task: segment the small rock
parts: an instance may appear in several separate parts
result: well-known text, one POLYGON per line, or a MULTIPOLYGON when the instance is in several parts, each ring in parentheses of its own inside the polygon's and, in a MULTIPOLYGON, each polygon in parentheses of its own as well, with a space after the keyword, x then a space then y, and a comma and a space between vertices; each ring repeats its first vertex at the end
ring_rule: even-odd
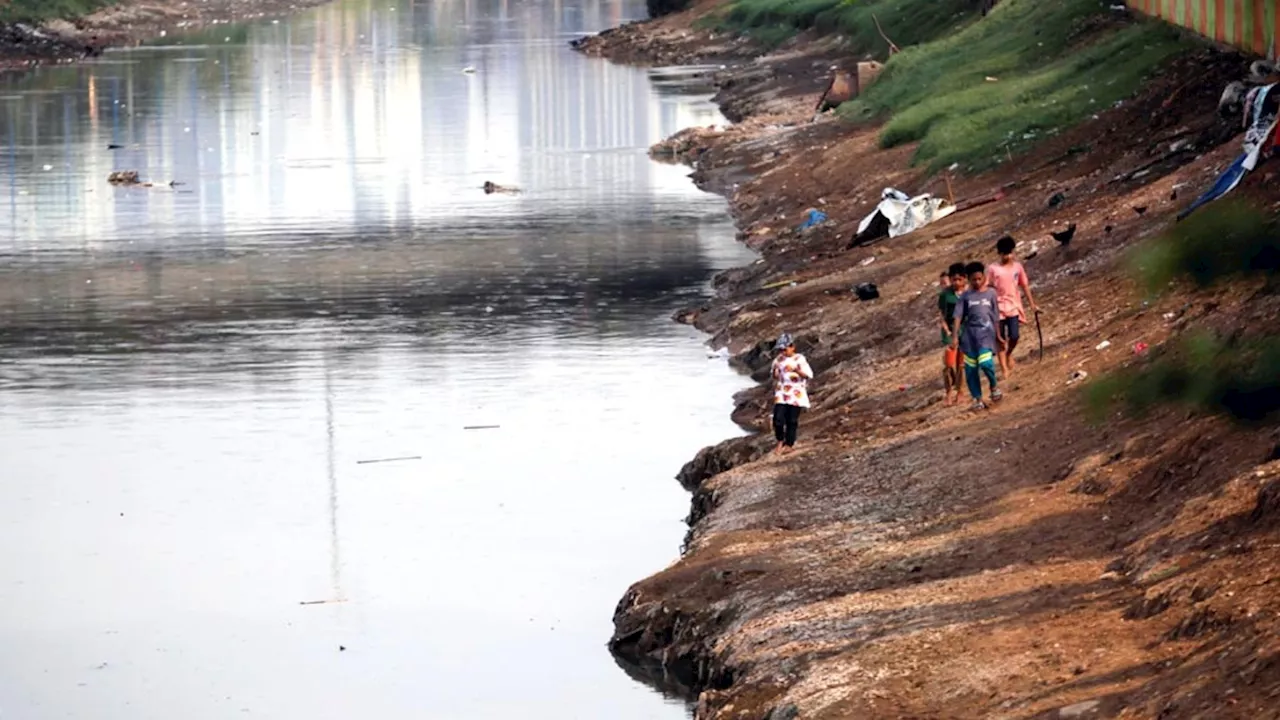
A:
POLYGON ((1058 718, 1076 718, 1085 717, 1093 713, 1100 705, 1100 701, 1095 700, 1091 700, 1063 707, 1058 710, 1058 718))
POLYGON ((793 720, 799 716, 798 708, 793 704, 788 704, 773 709, 766 717, 765 720, 793 720))

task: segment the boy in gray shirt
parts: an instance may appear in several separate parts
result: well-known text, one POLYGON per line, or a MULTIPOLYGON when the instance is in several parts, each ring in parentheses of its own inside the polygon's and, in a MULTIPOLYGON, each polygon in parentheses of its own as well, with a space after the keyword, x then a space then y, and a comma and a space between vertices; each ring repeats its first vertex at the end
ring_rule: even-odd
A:
POLYGON ((998 346, 999 309, 996 291, 988 285, 984 265, 979 262, 971 262, 964 268, 969 280, 969 289, 961 295, 956 305, 953 318, 952 348, 958 348, 962 351, 966 383, 973 399, 972 409, 981 410, 987 407, 982 398, 981 376, 986 375, 991 391, 990 402, 998 402, 1003 396, 997 385, 995 362, 995 350, 998 346))

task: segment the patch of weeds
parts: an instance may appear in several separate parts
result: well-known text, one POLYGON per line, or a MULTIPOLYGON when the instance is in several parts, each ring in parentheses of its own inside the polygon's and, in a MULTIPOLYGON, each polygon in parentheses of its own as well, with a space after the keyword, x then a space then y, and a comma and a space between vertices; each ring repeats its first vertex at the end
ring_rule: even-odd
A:
POLYGON ((1280 337, 1265 337, 1242 340, 1225 340, 1209 333, 1199 333, 1174 343, 1143 365, 1115 372, 1088 387, 1085 400, 1091 416, 1097 421, 1102 421, 1118 408, 1132 415, 1142 416, 1157 407, 1175 404, 1199 411, 1224 414, 1242 423, 1257 423, 1280 417, 1280 337))
POLYGON ((887 56, 888 47, 876 25, 877 21, 891 40, 900 47, 906 47, 937 38, 976 17, 977 4, 971 0, 734 0, 727 10, 717 16, 723 27, 749 33, 757 37, 762 30, 770 37, 785 39, 801 31, 814 30, 825 33, 839 33, 849 38, 853 54, 873 53, 881 57, 887 56))
POLYGON ((1180 277, 1188 277, 1200 287, 1208 287, 1220 281, 1252 274, 1280 272, 1280 221, 1241 200, 1223 200, 1202 209, 1184 221, 1176 224, 1156 239, 1140 247, 1135 253, 1132 263, 1135 273, 1148 293, 1157 294, 1180 277))
POLYGON ((956 162, 978 171, 994 165, 1011 155, 1132 95, 1146 78, 1169 58, 1196 46, 1175 29, 1158 21, 1122 21, 1112 17, 1106 4, 1091 0, 1062 0, 1050 4, 1035 0, 1004 0, 985 18, 943 38, 896 54, 887 64, 881 78, 858 99, 840 107, 840 115, 853 121, 892 115, 880 136, 883 148, 919 141, 915 160, 934 170, 956 162))
MULTIPOLYGON (((1200 332, 1169 343, 1147 362, 1112 373, 1087 389, 1085 402, 1095 420, 1102 420, 1117 408, 1139 416, 1160 405, 1178 404, 1200 411, 1225 414, 1242 423, 1256 423, 1280 418, 1280 335, 1263 331, 1248 337, 1222 337, 1210 332, 1200 332)), ((1280 225, 1276 218, 1238 201, 1217 203, 1171 229, 1136 252, 1134 270, 1149 291, 1158 293, 1179 278, 1189 278, 1201 288, 1233 279, 1263 276, 1273 278, 1280 272, 1280 225)))

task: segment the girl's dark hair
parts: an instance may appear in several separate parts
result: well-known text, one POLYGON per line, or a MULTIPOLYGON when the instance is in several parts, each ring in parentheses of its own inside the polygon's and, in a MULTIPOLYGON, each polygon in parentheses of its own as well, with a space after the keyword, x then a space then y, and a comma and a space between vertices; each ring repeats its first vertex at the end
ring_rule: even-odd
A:
POLYGON ((1016 242, 1015 239, 1008 235, 1001 237, 997 242, 996 247, 998 254, 1009 254, 1013 252, 1016 246, 1016 242))
POLYGON ((965 267, 965 275, 971 275, 975 273, 985 273, 985 267, 983 263, 975 261, 968 263, 965 267))
POLYGON ((953 276, 966 274, 966 265, 961 262, 957 262, 950 265, 948 272, 949 275, 953 276))

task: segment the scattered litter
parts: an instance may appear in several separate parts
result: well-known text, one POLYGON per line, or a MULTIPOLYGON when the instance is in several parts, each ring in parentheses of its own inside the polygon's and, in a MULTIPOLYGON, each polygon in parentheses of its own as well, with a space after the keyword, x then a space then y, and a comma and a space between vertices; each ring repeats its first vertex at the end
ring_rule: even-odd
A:
POLYGON ((926 194, 910 197, 895 188, 884 188, 882 199, 876 209, 861 221, 851 247, 875 240, 886 235, 892 239, 909 233, 954 213, 957 207, 942 199, 926 194))
POLYGON ((1178 318, 1178 314, 1174 312, 1163 313, 1162 318, 1166 321, 1171 322, 1178 318))
POLYGON ((468 430, 499 429, 500 425, 493 424, 495 425, 482 425, 464 426, 463 429, 468 430))
POLYGON ((788 279, 761 285, 762 289, 773 289, 785 286, 792 286, 796 285, 800 282, 795 279, 788 279))
POLYGON ((862 267, 868 266, 876 260, 875 256, 871 256, 866 258, 859 262, 859 266, 864 266, 862 267))
POLYGON ((1134 354, 1139 355, 1145 355, 1149 349, 1149 345, 1144 342, 1136 342, 1133 347, 1134 354))
POLYGON ((412 460, 420 460, 422 456, 403 456, 401 457, 397 457, 376 459, 362 460, 357 461, 357 464, 366 464, 403 461, 412 460))
POLYGON ((1100 351, 1110 348, 1111 344, 1109 340, 1105 340, 1095 346, 1095 350, 1100 351))
POLYGON ((1061 192, 1057 192, 1048 199, 1048 206, 1051 208, 1057 208, 1065 202, 1066 198, 1065 194, 1061 192))
POLYGON ((485 194, 492 194, 496 193, 503 194, 520 194, 520 189, 513 186, 503 186, 487 180, 483 185, 482 188, 485 194))
POLYGON ((107 182, 113 185, 140 185, 139 172, 130 170, 132 171, 114 171, 109 174, 107 182))
POLYGON ((1237 81, 1228 85, 1219 100, 1219 112, 1224 115, 1239 112, 1245 129, 1242 154, 1218 177, 1214 184, 1188 207, 1178 215, 1178 220, 1184 219, 1202 206, 1220 198, 1233 190, 1241 181, 1245 175, 1255 169, 1259 162, 1270 157, 1276 148, 1276 129, 1280 108, 1272 95, 1277 87, 1275 83, 1250 89, 1242 82, 1237 81))
POLYGON ((465 74, 474 74, 477 70, 472 66, 465 66, 461 72, 465 74))
POLYGON ((42 169, 47 172, 47 171, 51 171, 53 169, 53 165, 48 164, 44 164, 42 169))
POLYGON ((324 600, 302 601, 298 604, 305 606, 314 605, 330 604, 345 603, 345 599, 328 599, 324 600))
POLYGON ((804 231, 816 226, 826 221, 828 216, 815 208, 809 208, 807 211, 807 216, 803 223, 801 223, 797 229, 800 231, 804 231))
POLYGON ((125 147, 122 145, 112 143, 107 145, 107 150, 115 150, 122 149, 125 147))
POLYGON ((869 301, 879 298, 880 294, 877 287, 874 283, 864 283, 856 286, 853 291, 860 301, 869 301))
POLYGON ((1066 385, 1071 385, 1084 380, 1088 377, 1088 372, 1081 370, 1075 370, 1069 377, 1066 385))
POLYGON ((995 77, 991 76, 987 76, 984 78, 986 82, 992 83, 999 82, 999 79, 995 77))

